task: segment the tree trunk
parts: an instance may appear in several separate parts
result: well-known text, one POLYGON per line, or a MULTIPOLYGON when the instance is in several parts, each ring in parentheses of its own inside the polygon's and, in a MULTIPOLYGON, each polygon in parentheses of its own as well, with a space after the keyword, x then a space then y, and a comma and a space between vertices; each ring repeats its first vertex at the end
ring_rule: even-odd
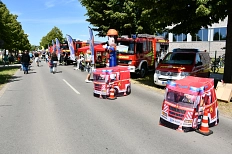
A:
POLYGON ((229 12, 228 15, 227 32, 226 44, 225 61, 224 73, 223 77, 223 81, 226 83, 232 83, 232 8, 231 8, 227 11, 229 12))

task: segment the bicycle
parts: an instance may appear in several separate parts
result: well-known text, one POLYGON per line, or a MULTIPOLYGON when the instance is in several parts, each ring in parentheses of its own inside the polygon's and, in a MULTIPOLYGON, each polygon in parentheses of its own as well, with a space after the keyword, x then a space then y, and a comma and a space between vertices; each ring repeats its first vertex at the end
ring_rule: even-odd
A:
POLYGON ((218 73, 219 71, 219 64, 217 62, 213 61, 211 64, 211 71, 214 73, 218 73))

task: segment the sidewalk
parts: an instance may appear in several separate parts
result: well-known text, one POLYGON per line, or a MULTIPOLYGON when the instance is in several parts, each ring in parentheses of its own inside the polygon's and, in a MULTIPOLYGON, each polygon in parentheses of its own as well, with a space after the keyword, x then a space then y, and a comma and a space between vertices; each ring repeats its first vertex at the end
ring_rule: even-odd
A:
POLYGON ((3 66, 5 65, 0 65, 0 67, 16 67, 16 66, 20 67, 22 65, 20 64, 10 64, 12 65, 7 65, 3 66))

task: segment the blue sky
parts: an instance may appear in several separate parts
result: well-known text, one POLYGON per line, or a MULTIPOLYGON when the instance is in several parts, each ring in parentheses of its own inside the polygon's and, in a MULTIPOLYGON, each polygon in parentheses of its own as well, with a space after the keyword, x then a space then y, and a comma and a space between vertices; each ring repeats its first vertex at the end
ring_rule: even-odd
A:
MULTIPOLYGON (((38 45, 44 35, 45 37, 49 31, 51 31, 54 26, 58 27, 62 31, 63 35, 69 34, 73 39, 77 39, 85 41, 89 39, 88 26, 93 27, 86 20, 87 16, 84 16, 86 9, 82 6, 78 0, 1 0, 6 6, 10 12, 10 13, 18 15, 17 21, 20 22, 25 33, 29 35, 29 40, 32 45, 38 45)), ((94 39, 96 41, 107 41, 107 38, 104 38, 95 36, 94 39)))

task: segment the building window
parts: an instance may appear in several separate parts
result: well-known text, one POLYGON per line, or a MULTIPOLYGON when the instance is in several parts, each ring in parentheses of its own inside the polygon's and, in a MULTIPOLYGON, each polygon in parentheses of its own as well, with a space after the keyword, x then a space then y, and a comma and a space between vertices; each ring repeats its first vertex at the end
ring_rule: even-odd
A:
POLYGON ((227 30, 225 27, 223 28, 214 28, 214 30, 213 41, 217 41, 226 40, 227 30))
POLYGON ((198 31, 198 33, 192 36, 192 41, 208 41, 208 29, 202 29, 198 31))
POLYGON ((157 34, 158 36, 162 36, 166 39, 168 39, 168 32, 163 32, 162 34, 158 33, 157 34))
POLYGON ((202 29, 202 41, 208 41, 208 29, 202 29))
POLYGON ((173 35, 173 42, 180 42, 187 41, 187 35, 182 33, 183 34, 177 35, 173 35))

